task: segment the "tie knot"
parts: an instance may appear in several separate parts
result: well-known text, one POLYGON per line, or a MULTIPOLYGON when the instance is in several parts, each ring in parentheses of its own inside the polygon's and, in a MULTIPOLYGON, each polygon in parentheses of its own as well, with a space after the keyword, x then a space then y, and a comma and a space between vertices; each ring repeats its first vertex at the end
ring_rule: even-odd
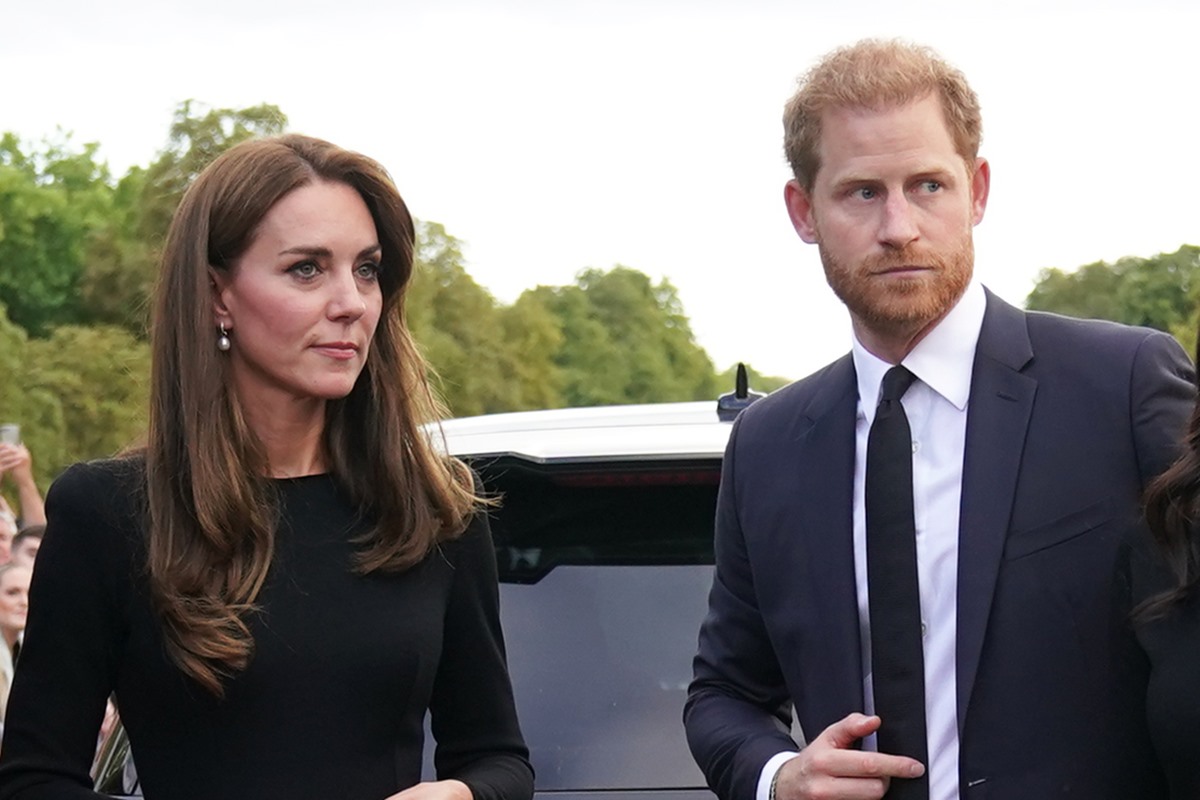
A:
POLYGON ((890 368, 883 378, 880 402, 896 401, 900 399, 916 379, 916 376, 903 366, 898 365, 890 368))

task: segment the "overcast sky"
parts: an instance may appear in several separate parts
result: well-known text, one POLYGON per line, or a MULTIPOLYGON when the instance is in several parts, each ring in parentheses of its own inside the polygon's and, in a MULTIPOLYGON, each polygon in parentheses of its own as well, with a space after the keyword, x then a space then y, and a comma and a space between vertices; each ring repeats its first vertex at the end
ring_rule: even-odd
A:
POLYGON ((289 116, 292 128, 375 156, 391 171, 413 212, 467 242, 468 271, 504 303, 536 284, 568 284, 579 269, 625 264, 677 286, 698 338, 721 369, 741 359, 768 373, 798 378, 848 349, 849 325, 844 311, 825 284, 816 250, 798 241, 785 214, 781 188, 789 176, 781 152, 780 110, 800 74, 829 49, 865 37, 901 37, 931 45, 967 73, 984 106, 983 154, 993 165, 992 191, 986 218, 976 231, 977 275, 1000 296, 1021 305, 1043 267, 1069 268, 1128 255, 1148 256, 1200 241, 1200 95, 1195 37, 1200 25, 1200 3, 1169 0, 1050 2, 736 0, 477 1, 245 0, 175 3, 168 0, 3 0, 0 26, 0 128, 36 140, 63 127, 79 142, 97 141, 115 174, 151 161, 165 139, 173 107, 188 97, 220 108, 275 103, 289 116))

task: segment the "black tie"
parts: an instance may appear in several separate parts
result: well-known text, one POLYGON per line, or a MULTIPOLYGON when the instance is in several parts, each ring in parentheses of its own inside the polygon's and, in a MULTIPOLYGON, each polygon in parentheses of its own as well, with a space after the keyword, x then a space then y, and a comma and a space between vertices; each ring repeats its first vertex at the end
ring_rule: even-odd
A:
MULTIPOLYGON (((868 586, 872 668, 875 712, 883 720, 877 738, 879 752, 909 756, 928 766, 922 638, 912 488, 912 442, 910 428, 900 399, 916 378, 905 367, 895 366, 886 373, 882 384, 881 399, 868 437, 865 495, 868 586)), ((928 800, 928 772, 919 779, 892 779, 887 800, 928 800)))

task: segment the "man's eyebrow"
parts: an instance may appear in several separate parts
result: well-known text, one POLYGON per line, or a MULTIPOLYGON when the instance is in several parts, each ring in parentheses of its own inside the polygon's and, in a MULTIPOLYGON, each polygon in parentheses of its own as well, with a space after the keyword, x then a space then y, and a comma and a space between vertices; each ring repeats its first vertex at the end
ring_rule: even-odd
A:
MULTIPOLYGON (((911 171, 907 176, 905 181, 919 180, 933 178, 946 182, 953 177, 953 170, 943 165, 936 165, 930 164, 911 171)), ((885 183, 885 179, 873 174, 853 172, 838 176, 831 181, 831 186, 840 187, 855 185, 869 185, 885 183)))

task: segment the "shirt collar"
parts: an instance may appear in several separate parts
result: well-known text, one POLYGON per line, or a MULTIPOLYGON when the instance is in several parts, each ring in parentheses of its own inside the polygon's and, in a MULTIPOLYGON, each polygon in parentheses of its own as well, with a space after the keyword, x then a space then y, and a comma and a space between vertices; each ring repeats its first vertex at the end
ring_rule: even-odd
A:
MULTIPOLYGON (((922 382, 960 411, 965 410, 968 399, 975 351, 982 325, 986 306, 986 297, 982 286, 973 280, 953 308, 913 349, 901 362, 922 382)), ((892 365, 873 355, 853 335, 852 340, 852 356, 856 371, 861 411, 876 405, 883 376, 892 365)))

